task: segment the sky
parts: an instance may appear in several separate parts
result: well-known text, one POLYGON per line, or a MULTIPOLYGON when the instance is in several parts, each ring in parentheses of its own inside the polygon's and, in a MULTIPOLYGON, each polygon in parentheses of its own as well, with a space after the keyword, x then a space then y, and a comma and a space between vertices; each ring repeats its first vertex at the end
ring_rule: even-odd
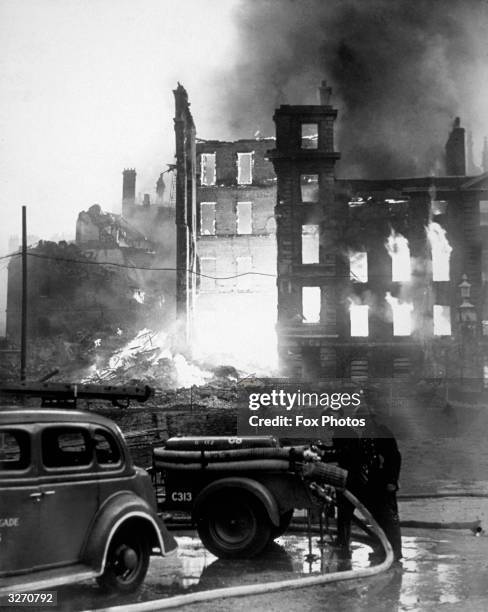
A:
MULTIPOLYGON (((45 239, 74 239, 77 214, 97 202, 106 210, 120 213, 122 169, 134 166, 138 172, 137 191, 153 193, 158 174, 174 161, 173 91, 179 80, 189 91, 194 115, 200 132, 216 134, 213 96, 206 87, 218 70, 233 61, 235 31, 232 14, 236 3, 232 0, 0 0, 0 209, 2 214, 0 228, 0 253, 7 253, 9 236, 21 234, 21 205, 27 205, 28 234, 45 239)), ((5 290, 0 289, 0 309, 4 309, 5 290)))
POLYGON ((45 236, 63 232, 74 234, 74 223, 77 212, 96 202, 109 209, 120 207, 121 191, 121 173, 124 167, 140 168, 139 191, 151 190, 165 164, 173 161, 173 90, 179 80, 191 93, 196 118, 203 130, 211 112, 199 103, 199 95, 213 70, 232 58, 233 29, 230 24, 233 1, 167 0, 134 2, 126 0, 1 0, 0 5, 0 77, 1 89, 0 112, 1 195, 2 209, 10 211, 1 234, 19 233, 20 205, 28 206, 29 233, 45 236))

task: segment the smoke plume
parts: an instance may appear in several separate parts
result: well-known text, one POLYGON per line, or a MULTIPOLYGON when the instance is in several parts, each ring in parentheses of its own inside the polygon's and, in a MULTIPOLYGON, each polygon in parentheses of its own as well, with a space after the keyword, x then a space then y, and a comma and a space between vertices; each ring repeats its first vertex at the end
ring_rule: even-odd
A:
POLYGON ((488 4, 481 0, 353 0, 243 0, 235 15, 239 33, 239 63, 221 77, 220 90, 226 92, 222 105, 222 116, 232 117, 229 126, 232 137, 248 137, 258 131, 263 135, 274 135, 273 110, 281 104, 317 104, 316 90, 321 80, 326 79, 333 87, 333 105, 339 109, 336 149, 343 153, 338 172, 341 176, 372 178, 434 174, 443 170, 443 148, 454 117, 460 114, 464 126, 474 130, 475 144, 479 144, 487 125, 484 115, 485 84, 488 80, 486 61, 488 42, 483 29, 488 17, 488 4))

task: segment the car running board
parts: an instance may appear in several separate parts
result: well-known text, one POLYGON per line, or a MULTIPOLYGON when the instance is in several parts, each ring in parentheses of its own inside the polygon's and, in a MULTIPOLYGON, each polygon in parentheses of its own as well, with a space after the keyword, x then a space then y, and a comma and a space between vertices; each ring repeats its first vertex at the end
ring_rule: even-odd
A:
POLYGON ((0 577, 0 596, 14 591, 38 591, 45 590, 49 588, 96 578, 100 574, 87 565, 79 564, 61 567, 52 569, 40 570, 26 574, 12 576, 0 577))

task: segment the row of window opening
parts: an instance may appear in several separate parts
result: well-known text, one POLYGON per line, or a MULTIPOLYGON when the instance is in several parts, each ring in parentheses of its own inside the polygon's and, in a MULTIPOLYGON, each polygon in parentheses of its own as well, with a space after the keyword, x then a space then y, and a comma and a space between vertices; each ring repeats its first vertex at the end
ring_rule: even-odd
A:
MULTIPOLYGON (((304 324, 319 324, 324 317, 324 306, 322 302, 322 294, 321 287, 302 287, 302 315, 304 324)), ((390 295, 388 300, 391 307, 393 336, 411 336, 413 329, 413 308, 411 303, 401 303, 390 295)), ((351 304, 349 308, 350 320, 350 335, 354 337, 369 337, 369 306, 365 304, 351 304)), ((433 305, 433 336, 451 336, 451 313, 450 306, 444 305, 433 305)))
MULTIPOLYGON (((320 230, 319 225, 313 224, 302 224, 301 245, 302 249, 301 256, 302 264, 320 264, 320 230)), ((388 248, 392 264, 392 282, 407 282, 411 279, 412 267, 410 252, 406 238, 399 248, 392 249, 388 248)), ((349 252, 349 260, 350 280, 359 283, 368 283, 368 261, 367 252, 349 252)), ((450 272, 449 257, 443 250, 432 249, 432 278, 434 282, 450 281, 450 272)))
MULTIPOLYGON (((253 183, 254 152, 241 152, 237 154, 237 185, 249 185, 253 183)), ((200 184, 203 186, 212 186, 216 185, 217 179, 217 174, 216 153, 202 153, 200 159, 200 184)))
MULTIPOLYGON (((243 202, 237 202, 236 211, 236 233, 239 235, 248 235, 253 233, 254 220, 253 219, 253 203, 248 201, 243 202)), ((216 235, 216 202, 200 202, 200 235, 207 236, 216 235)))

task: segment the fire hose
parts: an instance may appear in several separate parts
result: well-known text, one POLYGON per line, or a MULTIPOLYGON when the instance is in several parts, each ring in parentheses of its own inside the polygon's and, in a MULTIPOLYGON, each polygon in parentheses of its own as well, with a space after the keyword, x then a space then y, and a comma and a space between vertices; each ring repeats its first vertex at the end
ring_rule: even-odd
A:
MULTIPOLYGON (((217 472, 228 471, 233 473, 255 471, 275 471, 280 472, 296 471, 296 467, 304 460, 306 453, 306 447, 297 447, 235 449, 224 451, 211 451, 203 450, 199 451, 154 449, 153 454, 154 468, 158 471, 213 471, 217 472)), ((342 489, 345 485, 345 471, 332 465, 305 459, 311 468, 313 464, 313 473, 309 474, 308 479, 315 478, 328 484, 342 489)), ((318 458, 315 454, 311 452, 311 456, 318 458)))
POLYGON ((361 513, 368 524, 368 528, 379 540, 385 552, 385 558, 380 564, 370 567, 355 570, 339 571, 328 574, 316 576, 248 585, 228 587, 186 594, 144 602, 99 609, 95 612, 149 612, 174 608, 224 598, 241 597, 274 592, 289 589, 294 589, 322 585, 344 580, 351 580, 374 576, 388 570, 393 562, 393 552, 390 544, 383 531, 366 507, 348 490, 344 489, 341 494, 354 505, 357 510, 361 513))

